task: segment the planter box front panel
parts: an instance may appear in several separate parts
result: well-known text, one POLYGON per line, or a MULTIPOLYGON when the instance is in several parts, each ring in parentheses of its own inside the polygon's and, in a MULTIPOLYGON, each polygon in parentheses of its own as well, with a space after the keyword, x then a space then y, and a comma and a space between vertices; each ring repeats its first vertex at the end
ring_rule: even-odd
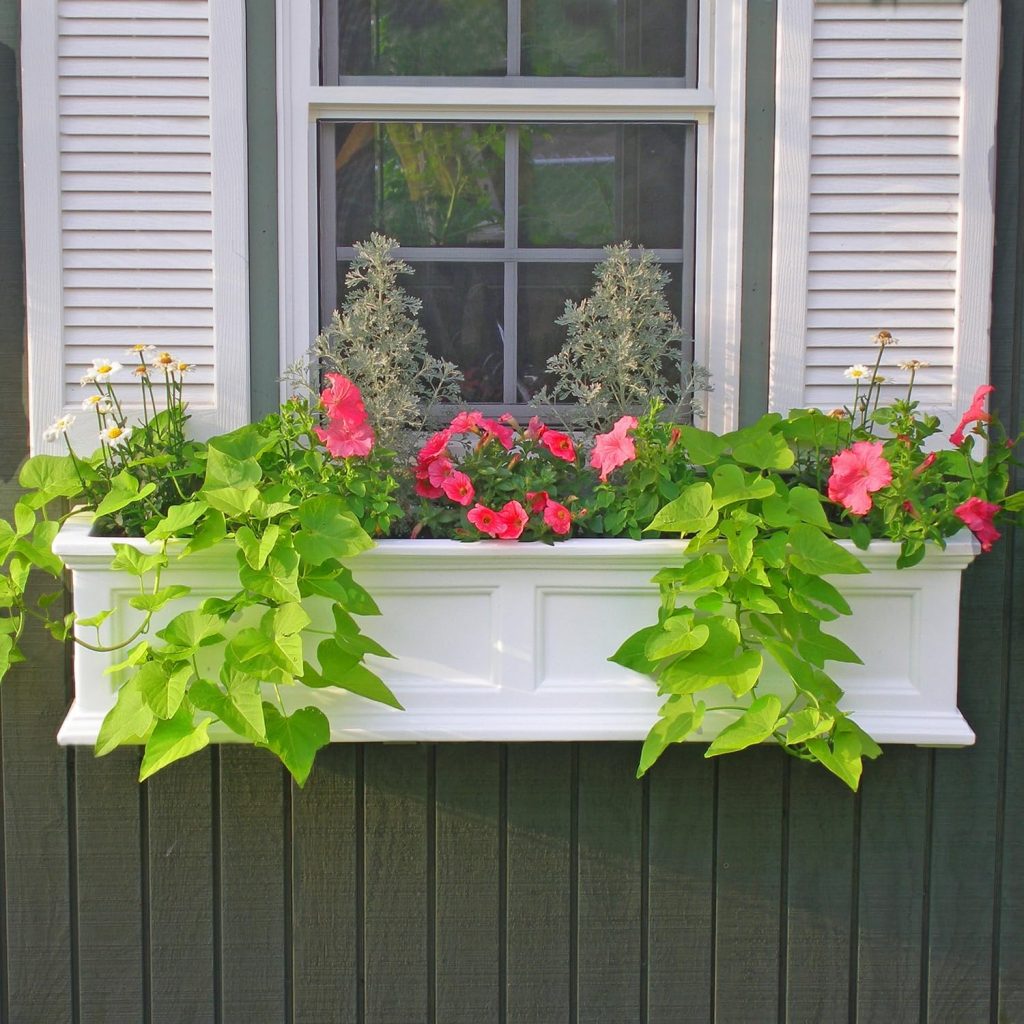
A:
MULTIPOLYGON (((336 689, 280 688, 287 706, 318 705, 327 715, 336 741, 639 740, 648 732, 661 701, 651 680, 606 661, 629 634, 655 621, 659 597, 650 577, 662 566, 679 562, 685 545, 680 541, 576 540, 556 545, 387 540, 350 563, 357 579, 375 598, 383 614, 361 620, 362 629, 395 654, 395 659, 367 659, 403 702, 404 713, 336 689)), ((973 734, 955 706, 960 573, 975 554, 971 538, 954 538, 945 552, 932 551, 922 564, 910 570, 894 570, 895 544, 876 544, 863 556, 871 574, 837 579, 855 614, 825 626, 860 653, 864 666, 831 664, 832 675, 846 691, 845 706, 878 741, 960 745, 973 742, 973 734)), ((76 518, 65 527, 56 547, 72 572, 76 611, 83 617, 114 606, 111 635, 128 635, 141 616, 127 604, 134 592, 132 577, 109 570, 111 541, 88 536, 89 520, 76 518)), ((63 743, 92 743, 114 699, 115 683, 104 671, 124 654, 100 654, 78 647, 75 656, 75 701, 57 739, 63 743)), ((194 593, 164 610, 156 625, 204 599, 238 589, 233 545, 228 544, 164 569, 162 584, 185 583, 194 593)), ((318 598, 306 604, 317 628, 331 627, 330 604, 318 598)), ((696 740, 710 740, 730 719, 710 714, 696 740)), ((767 686, 783 689, 781 676, 767 676, 767 686)), ((210 736, 229 741, 234 734, 213 729, 210 736)), ((313 636, 306 655, 312 656, 319 636, 313 636)))

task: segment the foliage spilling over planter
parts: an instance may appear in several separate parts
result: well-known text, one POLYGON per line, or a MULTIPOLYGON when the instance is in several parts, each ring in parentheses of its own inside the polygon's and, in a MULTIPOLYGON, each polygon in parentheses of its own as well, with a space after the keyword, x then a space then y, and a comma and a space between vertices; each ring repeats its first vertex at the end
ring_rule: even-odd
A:
MULTIPOLYGON (((999 535, 993 520, 1023 507, 1019 495, 1006 498, 1013 447, 984 407, 990 388, 981 388, 944 451, 926 450, 940 425, 911 399, 918 361, 906 361, 907 398, 881 406, 881 360, 895 339, 881 332, 875 367, 851 366, 852 405, 827 415, 814 409, 767 415, 748 427, 720 436, 668 416, 657 397, 643 410, 616 408, 596 437, 530 420, 462 411, 407 459, 381 446, 359 387, 342 373, 328 373, 323 394, 292 398, 274 415, 202 444, 187 438, 182 383, 191 367, 141 345, 132 350, 133 367, 99 359, 85 379, 84 415, 95 416, 99 447, 90 455, 38 455, 25 465, 12 522, 0 522, 0 675, 21 658, 19 643, 27 619, 39 617, 54 636, 99 653, 122 650, 117 701, 100 728, 96 749, 102 755, 123 744, 145 743, 141 779, 208 744, 213 722, 276 754, 301 785, 331 730, 320 708, 281 694, 335 687, 399 709, 399 699, 365 660, 389 656, 385 646, 364 634, 356 617, 377 613, 374 597, 358 584, 359 554, 387 535, 555 542, 571 537, 686 537, 686 557, 670 561, 652 576, 661 594, 656 619, 607 651, 616 664, 652 676, 664 701, 642 751, 640 774, 670 745, 698 732, 709 713, 729 720, 707 748, 709 758, 772 740, 793 756, 817 762, 856 789, 865 758, 881 751, 840 705, 842 694, 826 663, 860 662, 857 653, 824 627, 851 610, 841 591, 824 577, 869 571, 838 537, 865 549, 874 537, 900 544, 899 566, 911 566, 966 525, 987 550, 999 535), (30 600, 27 585, 33 568, 62 582, 63 564, 52 548, 69 506, 94 512, 95 530, 112 538, 112 567, 138 588, 128 603, 142 618, 127 632, 108 609, 61 614, 61 587, 30 600), (236 572, 223 592, 174 614, 191 592, 189 583, 164 583, 162 573, 224 543, 234 544, 236 572), (139 384, 142 416, 131 424, 116 377, 133 374, 139 384), (330 622, 313 622, 303 604, 315 598, 330 603, 330 622), (152 548, 118 541, 143 536, 152 548), (786 686, 764 686, 769 674, 786 686)), ((593 328, 601 344, 609 344, 609 331, 578 315, 572 345, 593 328)), ((428 358, 419 342, 403 373, 416 376, 428 358)), ((67 438, 68 416, 51 427, 52 439, 67 438)), ((613 360, 629 376, 620 338, 613 360)), ((355 331, 350 308, 336 329, 355 331)), ((408 319, 411 307, 399 300, 393 314, 408 319)), ((615 294, 601 308, 615 313, 615 294)))

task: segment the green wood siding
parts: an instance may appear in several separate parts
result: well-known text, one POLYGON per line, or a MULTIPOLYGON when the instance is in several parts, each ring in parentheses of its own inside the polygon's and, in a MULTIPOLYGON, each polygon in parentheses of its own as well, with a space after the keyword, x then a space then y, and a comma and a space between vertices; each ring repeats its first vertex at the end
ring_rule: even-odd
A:
MULTIPOLYGON (((707 763, 699 746, 673 749, 643 783, 632 780, 637 744, 335 746, 324 752, 305 791, 296 790, 267 754, 229 747, 208 750, 139 787, 137 753, 120 751, 101 761, 53 742, 70 693, 65 654, 46 637, 29 638, 30 660, 0 692, 0 1023, 5 1024, 237 1022, 241 1024, 490 1024, 675 1024, 679 1022, 1024 1022, 1024 583, 1024 537, 1011 536, 969 570, 964 590, 960 704, 979 735, 976 748, 949 752, 893 747, 867 769, 859 797, 817 770, 768 749, 707 763)), ((999 151, 993 371, 1001 413, 1018 428, 1024 408, 1024 160, 1022 154, 1024 3, 1005 3, 999 151)), ((0 507, 9 508, 25 447, 24 350, 16 76, 18 3, 0 0, 0 418, 0 507)), ((269 245, 276 216, 265 204, 252 212, 254 247, 269 245)), ((268 93, 253 91, 249 141, 266 131, 268 93)), ((277 273, 265 251, 253 264, 254 291, 271 288, 277 273)), ((276 352, 276 330, 254 317, 254 345, 276 352)), ((272 50, 266 19, 249 27, 272 50)))

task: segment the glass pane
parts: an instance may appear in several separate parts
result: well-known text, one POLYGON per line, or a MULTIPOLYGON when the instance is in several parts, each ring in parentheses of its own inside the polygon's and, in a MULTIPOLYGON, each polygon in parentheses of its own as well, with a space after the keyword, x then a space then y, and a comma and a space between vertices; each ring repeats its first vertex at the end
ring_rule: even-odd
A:
POLYGON ((687 142, 695 126, 671 124, 629 125, 594 124, 572 125, 555 124, 520 127, 520 244, 524 246, 557 247, 596 247, 624 240, 650 248, 682 249, 687 195, 693 193, 694 185, 687 158, 687 142))
MULTIPOLYGON (((524 401, 543 385, 552 383, 546 372, 546 361, 561 348, 566 339, 566 328, 554 323, 563 314, 566 300, 577 302, 590 293, 594 283, 594 264, 570 263, 527 263, 519 266, 518 317, 518 386, 524 401)), ((672 311, 685 326, 689 318, 682 317, 682 265, 678 263, 662 263, 672 280, 665 293, 672 311)))
MULTIPOLYGON (((341 75, 430 76, 506 75, 507 16, 505 0, 327 0, 337 8, 338 36, 337 72, 341 75)), ((330 77, 330 61, 325 47, 324 84, 336 84, 330 77)))
MULTIPOLYGON (((501 262, 482 262, 478 263, 407 261, 415 273, 401 278, 402 288, 422 302, 419 319, 428 339, 428 348, 434 355, 454 362, 464 373, 463 397, 467 403, 501 402, 503 397, 504 350, 503 344, 504 320, 504 271, 501 262)), ((337 273, 339 305, 344 302, 344 280, 349 267, 349 262, 339 262, 337 273)))
POLYGON ((621 76, 686 77, 688 70, 686 66, 688 7, 697 0, 522 0, 522 74, 541 76, 621 76))
POLYGON ((397 238, 405 246, 501 246, 504 235, 504 166, 505 130, 502 126, 465 124, 356 123, 335 125, 335 168, 337 223, 337 244, 344 246, 367 238, 373 229, 397 238))

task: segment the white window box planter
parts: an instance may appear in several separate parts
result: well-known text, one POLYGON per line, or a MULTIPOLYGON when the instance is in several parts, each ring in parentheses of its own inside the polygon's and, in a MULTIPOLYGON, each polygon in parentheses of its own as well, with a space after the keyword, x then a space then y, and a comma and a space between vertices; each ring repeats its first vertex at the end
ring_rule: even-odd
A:
MULTIPOLYGON (((383 616, 363 619, 364 630, 395 654, 398 660, 372 659, 407 710, 401 712, 340 691, 282 687, 286 703, 322 707, 336 741, 641 740, 653 722, 659 702, 653 682, 605 660, 631 632, 655 620, 658 589, 648 581, 657 569, 681 557, 682 541, 585 540, 554 545, 424 540, 387 540, 350 563, 358 579, 378 601, 383 616)), ((960 575, 979 550, 970 534, 961 534, 912 569, 895 570, 896 544, 876 542, 862 556, 871 574, 835 579, 854 609, 854 616, 828 625, 862 656, 864 666, 832 664, 834 678, 846 691, 845 706, 878 742, 942 745, 971 745, 975 736, 956 706, 960 575)), ((89 517, 73 517, 53 545, 72 573, 75 609, 82 618, 115 607, 110 623, 118 635, 128 635, 141 614, 129 607, 133 578, 110 570, 112 540, 89 536, 89 517)), ((62 744, 92 744, 114 699, 114 685, 103 669, 123 657, 75 648, 75 698, 57 739, 62 744)), ((162 584, 183 583, 194 588, 189 602, 236 591, 235 547, 228 543, 165 569, 162 584)), ((696 740, 710 740, 728 720, 710 714, 696 740)), ((330 621, 329 608, 323 600, 309 609, 315 620, 330 621)), ((184 599, 165 611, 165 618, 187 607, 184 599)), ((233 734, 211 730, 211 738, 229 740, 233 734)))

